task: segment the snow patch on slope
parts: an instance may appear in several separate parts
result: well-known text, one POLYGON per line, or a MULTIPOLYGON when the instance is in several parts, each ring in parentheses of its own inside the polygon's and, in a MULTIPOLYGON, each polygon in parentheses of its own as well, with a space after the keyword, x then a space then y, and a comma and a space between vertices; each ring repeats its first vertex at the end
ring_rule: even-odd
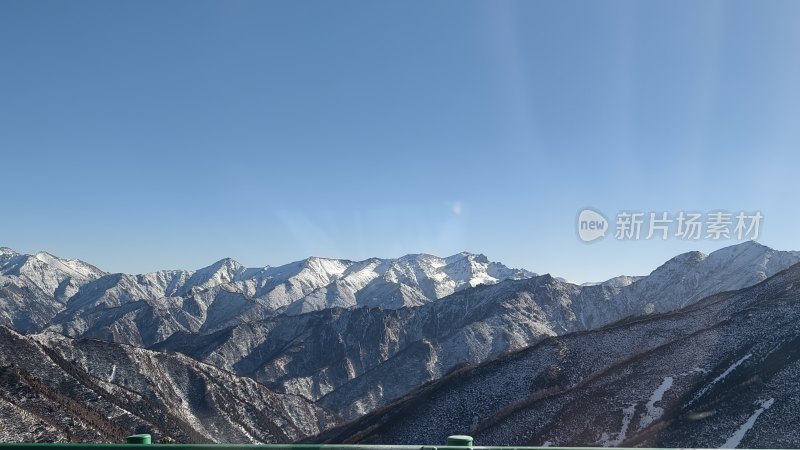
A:
POLYGON ((605 432, 602 434, 598 444, 603 447, 618 447, 625 439, 636 408, 636 404, 633 404, 623 409, 622 413, 623 413, 621 429, 618 433, 613 433, 610 435, 605 432))
POLYGON ((671 388, 674 380, 673 377, 665 377, 659 387, 654 391, 646 405, 646 413, 640 420, 640 428, 642 429, 648 426, 657 420, 662 416, 664 411, 662 407, 654 406, 663 399, 663 395, 671 388))
POLYGON ((691 404, 698 400, 701 396, 717 383, 723 380, 732 372, 745 361, 753 356, 752 353, 748 353, 740 359, 735 362, 724 371, 723 373, 718 376, 707 385, 702 388, 692 399, 688 404, 691 404))
POLYGON ((745 423, 740 426, 738 430, 719 448, 737 448, 746 434, 754 425, 759 416, 774 404, 774 397, 767 400, 760 402, 760 406, 748 419, 745 423))

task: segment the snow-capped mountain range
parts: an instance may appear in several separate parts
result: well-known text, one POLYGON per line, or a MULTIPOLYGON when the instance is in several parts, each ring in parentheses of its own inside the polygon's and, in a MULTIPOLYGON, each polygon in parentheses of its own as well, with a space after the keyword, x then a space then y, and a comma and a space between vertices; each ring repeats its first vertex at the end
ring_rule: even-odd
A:
POLYGON ((695 302, 708 295, 752 285, 800 261, 800 253, 779 252, 755 243, 747 243, 719 250, 709 255, 696 252, 679 255, 644 277, 626 285, 618 283, 584 286, 567 283, 547 275, 520 280, 512 280, 458 292, 437 301, 416 307, 393 310, 378 309, 324 310, 293 317, 277 317, 244 323, 207 334, 179 333, 156 345, 158 349, 179 351, 198 359, 256 379, 277 392, 293 393, 317 402, 349 419, 355 418, 407 393, 411 389, 437 379, 463 364, 477 364, 507 352, 522 349, 549 337, 602 327, 625 318, 675 310, 695 302))
POLYGON ((712 295, 688 307, 665 314, 657 314, 589 331, 548 338, 540 343, 475 367, 466 367, 413 392, 389 406, 312 439, 316 442, 397 444, 411 442, 441 442, 450 434, 469 434, 481 445, 583 447, 613 446, 659 448, 796 448, 800 438, 800 319, 800 263, 756 285, 744 289, 712 295))
MULTIPOLYGON (((450 373, 537 345, 544 340, 595 330, 616 323, 634 323, 644 317, 690 309, 703 298, 752 286, 800 262, 800 252, 777 251, 751 241, 706 254, 694 251, 674 257, 645 277, 618 277, 601 283, 580 285, 491 262, 483 255, 464 253, 445 258, 428 255, 409 255, 399 258, 358 261, 312 258, 278 267, 246 268, 229 258, 195 271, 171 270, 139 275, 109 274, 89 264, 44 253, 23 255, 6 248, 0 249, 0 326, 38 336, 37 345, 51 348, 59 342, 54 336, 105 341, 108 354, 121 355, 136 347, 170 355, 177 353, 240 378, 254 380, 279 402, 302 398, 287 409, 301 407, 303 414, 330 414, 330 420, 312 425, 298 424, 294 436, 302 438, 340 422, 361 418, 450 373)), ((89 353, 65 355, 63 365, 91 368, 89 353)), ((231 439, 237 442, 257 442, 267 435, 254 429, 231 439)), ((139 393, 138 386, 124 386, 139 393)))
POLYGON ((44 252, 31 255, 19 254, 8 248, 0 249, 0 323, 25 331, 38 331, 50 325, 71 335, 84 334, 96 321, 112 320, 116 317, 148 312, 164 320, 159 329, 142 335, 140 341, 130 336, 124 341, 147 345, 160 341, 176 331, 211 331, 227 325, 284 314, 296 314, 335 307, 378 306, 384 308, 397 308, 425 304, 461 290, 482 284, 493 284, 503 280, 528 278, 535 274, 521 269, 510 269, 481 255, 463 253, 444 258, 427 255, 409 255, 395 259, 371 259, 358 262, 314 257, 277 267, 245 268, 233 259, 224 259, 200 270, 167 270, 140 275, 110 274, 79 260, 62 259, 44 252))

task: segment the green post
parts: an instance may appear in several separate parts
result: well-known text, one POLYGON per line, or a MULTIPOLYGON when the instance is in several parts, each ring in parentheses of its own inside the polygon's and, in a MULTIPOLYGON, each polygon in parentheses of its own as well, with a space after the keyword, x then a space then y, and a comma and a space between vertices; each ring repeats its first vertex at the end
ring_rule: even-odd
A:
POLYGON ((448 437, 447 442, 447 446, 472 447, 473 443, 473 439, 471 436, 461 435, 453 435, 448 437))
POLYGON ((126 438, 126 442, 129 444, 151 444, 151 434, 138 434, 136 435, 131 435, 126 438))

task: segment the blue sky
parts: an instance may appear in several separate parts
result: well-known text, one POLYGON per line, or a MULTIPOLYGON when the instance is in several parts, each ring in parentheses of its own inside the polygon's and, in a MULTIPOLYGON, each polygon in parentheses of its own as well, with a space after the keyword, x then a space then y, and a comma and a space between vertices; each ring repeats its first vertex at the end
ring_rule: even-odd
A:
POLYGON ((799 222, 796 181, 800 158, 800 3, 771 1, 524 2, 218 1, 6 1, 0 2, 0 143, 3 193, 0 244, 25 252, 41 250, 86 260, 108 271, 142 272, 164 268, 198 268, 226 256, 251 266, 276 265, 311 255, 357 259, 423 252, 446 256, 466 249, 512 265, 581 281, 648 272, 670 257, 686 250, 713 250, 736 241, 617 241, 610 237, 588 245, 577 240, 576 219, 579 209, 590 206, 612 217, 619 211, 762 211, 761 242, 779 249, 798 249, 795 227, 799 222))

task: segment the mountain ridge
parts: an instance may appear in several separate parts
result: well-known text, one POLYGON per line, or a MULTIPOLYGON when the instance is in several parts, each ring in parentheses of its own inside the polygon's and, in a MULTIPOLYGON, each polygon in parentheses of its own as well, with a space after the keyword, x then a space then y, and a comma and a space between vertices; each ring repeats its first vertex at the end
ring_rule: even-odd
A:
POLYGON ((751 287, 715 294, 683 309, 616 323, 606 327, 548 338, 535 345, 472 367, 465 367, 421 387, 385 407, 303 442, 382 444, 406 442, 436 442, 453 433, 471 434, 480 445, 587 446, 625 446, 709 448, 742 444, 747 448, 789 448, 800 436, 787 430, 796 429, 797 392, 800 387, 800 328, 796 325, 800 312, 800 262, 751 287), (769 417, 742 431, 741 424, 763 412, 769 417))
POLYGON ((86 339, 77 341, 51 332, 24 336, 4 326, 0 326, 0 406, 0 411, 14 411, 15 421, 7 422, 0 432, 0 442, 68 441, 75 442, 120 441, 128 434, 139 432, 153 433, 160 441, 227 442, 252 443, 258 442, 289 441, 312 434, 334 423, 334 417, 328 412, 298 397, 274 393, 250 379, 239 377, 182 355, 153 352, 133 346, 86 339))
MULTIPOLYGON (((314 257, 276 267, 246 268, 231 258, 225 258, 203 268, 195 270, 165 270, 138 275, 106 273, 82 261, 59 258, 44 252, 33 255, 23 255, 4 247, 0 263, 0 288, 7 287, 0 297, 8 299, 11 307, 0 308, 0 322, 28 332, 39 331, 55 322, 61 324, 61 331, 69 334, 80 333, 86 326, 80 321, 69 323, 75 316, 90 310, 96 315, 104 308, 117 308, 125 304, 142 301, 158 309, 158 305, 176 310, 183 328, 198 332, 205 324, 205 313, 218 296, 229 298, 238 297, 239 309, 232 314, 250 314, 256 318, 270 317, 279 314, 293 314, 336 306, 358 307, 370 304, 380 304, 385 307, 397 307, 434 301, 457 290, 468 288, 477 283, 494 283, 509 278, 521 278, 534 275, 524 269, 510 269, 499 263, 490 262, 482 255, 463 253, 444 258, 427 255, 412 255, 386 260, 371 258, 360 262, 314 257), (185 302, 197 315, 183 314, 182 306, 185 302)), ((209 322, 214 326, 236 317, 214 319, 209 322)))
POLYGON ((744 246, 721 256, 739 258, 738 264, 720 264, 720 256, 680 255, 657 268, 649 276, 628 285, 577 286, 546 275, 520 280, 512 280, 459 292, 429 304, 393 310, 325 310, 289 317, 269 318, 240 325, 208 335, 179 332, 154 348, 176 350, 244 375, 251 376, 278 392, 293 392, 320 403, 347 418, 357 417, 403 394, 408 390, 440 377, 459 365, 479 363, 491 357, 531 345, 546 337, 596 328, 627 318, 679 309, 706 296, 755 284, 761 279, 764 271, 771 272, 800 259, 796 253, 783 253, 776 259, 773 250, 766 247, 744 246), (383 381, 399 371, 409 374, 388 384, 383 381), (753 264, 772 259, 776 264, 753 264))
POLYGON ((336 415, 339 420, 351 420, 380 409, 413 391, 463 368, 478 365, 507 353, 535 346, 542 341, 620 323, 636 323, 649 316, 690 308, 700 300, 753 286, 800 261, 800 252, 781 252, 750 241, 710 253, 690 252, 676 255, 643 277, 616 277, 598 284, 576 285, 547 274, 539 275, 494 263, 482 254, 461 253, 445 258, 422 253, 389 260, 348 261, 313 257, 276 267, 247 268, 228 257, 196 271, 171 270, 139 275, 105 273, 87 264, 58 258, 49 254, 21 255, 8 250, 0 253, 0 325, 16 326, 21 332, 124 344, 170 354, 176 352, 239 377, 251 379, 278 395, 294 396, 336 415))

